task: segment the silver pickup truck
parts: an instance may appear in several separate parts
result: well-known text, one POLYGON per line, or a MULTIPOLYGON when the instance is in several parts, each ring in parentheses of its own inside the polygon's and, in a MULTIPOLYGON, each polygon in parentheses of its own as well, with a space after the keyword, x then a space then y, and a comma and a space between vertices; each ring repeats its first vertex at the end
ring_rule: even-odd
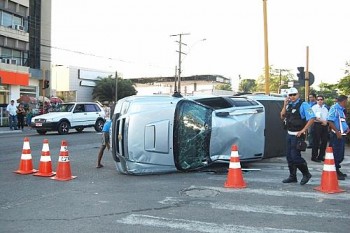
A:
POLYGON ((189 171, 199 169, 217 161, 229 161, 232 145, 237 144, 241 161, 252 161, 262 159, 264 150, 265 110, 263 105, 256 101, 245 97, 222 97, 216 96, 178 97, 153 95, 155 96, 132 96, 124 98, 118 101, 115 107, 112 119, 111 136, 112 154, 118 171, 125 174, 150 174, 180 171, 189 171))

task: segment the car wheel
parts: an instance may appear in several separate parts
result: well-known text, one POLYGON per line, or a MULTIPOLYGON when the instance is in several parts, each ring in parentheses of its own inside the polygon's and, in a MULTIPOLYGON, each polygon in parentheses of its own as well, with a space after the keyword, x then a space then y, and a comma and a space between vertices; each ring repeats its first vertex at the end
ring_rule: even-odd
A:
POLYGON ((48 131, 42 130, 37 130, 37 133, 41 135, 45 135, 47 132, 48 131))
POLYGON ((67 134, 68 134, 70 126, 68 122, 66 121, 61 121, 63 122, 59 123, 58 128, 58 132, 60 135, 67 134))
POLYGON ((96 132, 101 132, 103 128, 104 122, 104 120, 100 119, 98 119, 95 124, 94 129, 95 127, 96 132))
POLYGON ((84 127, 79 127, 75 128, 78 133, 81 133, 84 129, 84 127))

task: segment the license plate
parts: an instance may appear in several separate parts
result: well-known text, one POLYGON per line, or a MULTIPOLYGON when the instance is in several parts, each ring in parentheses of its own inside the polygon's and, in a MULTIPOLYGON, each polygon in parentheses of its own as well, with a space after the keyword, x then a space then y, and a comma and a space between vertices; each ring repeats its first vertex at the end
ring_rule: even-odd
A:
POLYGON ((35 123, 35 126, 42 126, 42 123, 35 123))

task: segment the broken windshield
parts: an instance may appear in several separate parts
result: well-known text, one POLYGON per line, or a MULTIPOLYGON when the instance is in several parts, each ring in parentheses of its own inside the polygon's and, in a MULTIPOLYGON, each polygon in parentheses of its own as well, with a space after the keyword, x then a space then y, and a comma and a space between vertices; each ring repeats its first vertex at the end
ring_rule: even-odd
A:
POLYGON ((175 113, 174 126, 174 158, 177 169, 182 170, 191 170, 205 166, 210 162, 209 152, 211 129, 212 109, 208 108, 193 101, 185 100, 181 100, 177 105, 175 113))

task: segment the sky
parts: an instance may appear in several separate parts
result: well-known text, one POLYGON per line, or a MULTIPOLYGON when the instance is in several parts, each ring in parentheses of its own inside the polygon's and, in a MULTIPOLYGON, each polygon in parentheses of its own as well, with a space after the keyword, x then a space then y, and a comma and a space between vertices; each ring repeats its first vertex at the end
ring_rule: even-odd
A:
MULTIPOLYGON (((222 75, 237 83, 239 75, 244 79, 250 78, 255 79, 264 73, 264 47, 263 0, 122 0, 52 0, 52 64, 79 66, 118 72, 125 78, 175 76, 175 68, 178 64, 178 36, 170 36, 182 33, 190 34, 182 36, 182 51, 187 54, 182 56, 182 77, 203 74, 222 75)), ((321 82, 335 83, 344 77, 345 63, 350 60, 350 32, 349 28, 350 16, 350 0, 267 0, 269 55, 269 64, 276 69, 289 69, 296 77, 297 67, 306 66, 306 47, 309 46, 309 69, 315 76, 314 88, 321 82)))

